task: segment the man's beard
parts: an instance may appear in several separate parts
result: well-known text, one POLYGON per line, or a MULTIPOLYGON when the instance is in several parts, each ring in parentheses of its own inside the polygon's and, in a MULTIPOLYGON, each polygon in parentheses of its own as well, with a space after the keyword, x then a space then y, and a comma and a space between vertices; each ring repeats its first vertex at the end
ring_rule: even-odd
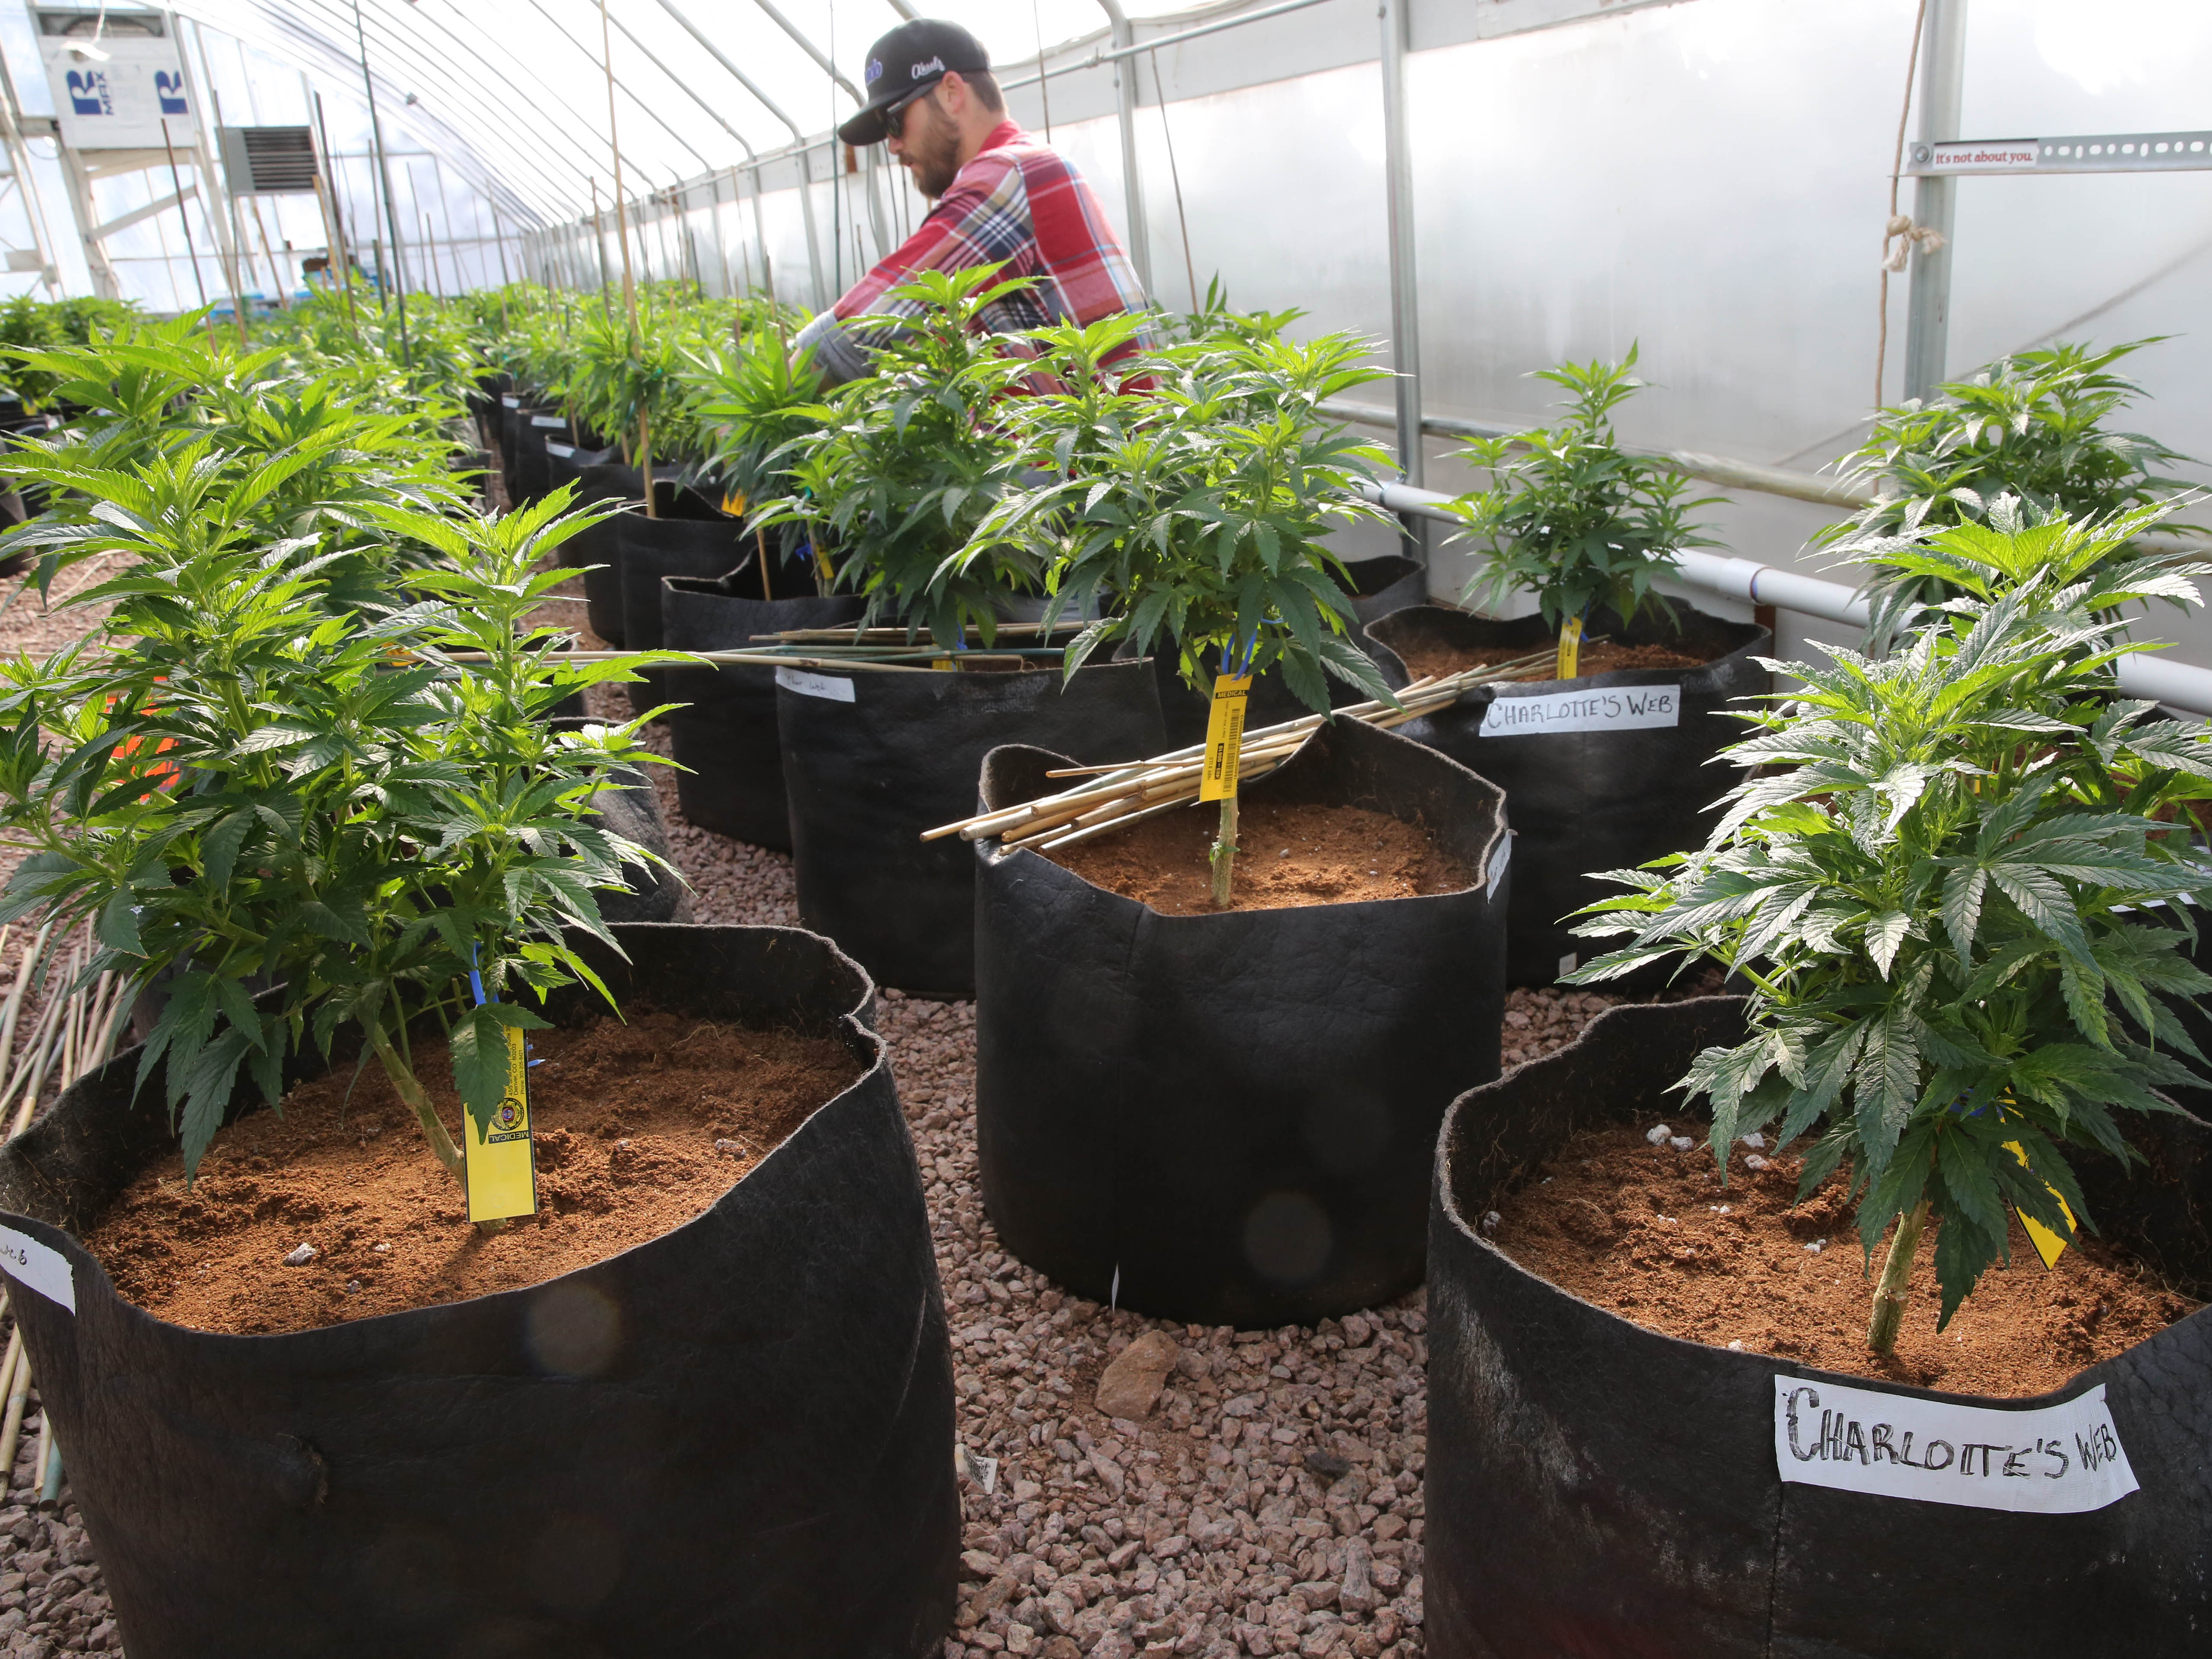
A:
POLYGON ((939 199, 950 187, 959 168, 960 131, 937 106, 933 97, 921 100, 917 124, 921 130, 915 138, 902 144, 902 159, 908 167, 915 187, 927 199, 939 199))

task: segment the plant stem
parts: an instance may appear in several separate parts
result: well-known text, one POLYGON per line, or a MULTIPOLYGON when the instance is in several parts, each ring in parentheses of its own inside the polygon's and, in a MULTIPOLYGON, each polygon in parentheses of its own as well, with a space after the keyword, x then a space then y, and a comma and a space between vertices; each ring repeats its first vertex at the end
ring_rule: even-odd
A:
POLYGON ((409 1066, 393 1047, 385 1031, 380 1015, 370 1022, 368 1033, 372 1047, 401 1099, 412 1109, 435 1157, 457 1180, 465 1180, 463 1158, 409 1066))
POLYGON ((1900 1330, 1909 1295, 1909 1279, 1918 1243, 1930 1210, 1929 1200, 1924 1197, 1898 1223, 1874 1297, 1868 1334, 1869 1348, 1886 1357, 1892 1355, 1900 1330))
POLYGON ((648 412, 641 406, 638 417, 640 467, 643 477, 646 514, 648 518, 658 519, 658 514, 652 472, 652 449, 648 412))
POLYGON ((1237 796, 1231 794, 1220 800, 1219 830, 1208 857, 1212 872, 1212 896, 1217 908, 1226 910, 1231 906, 1233 893, 1233 869, 1237 828, 1238 804, 1237 796))

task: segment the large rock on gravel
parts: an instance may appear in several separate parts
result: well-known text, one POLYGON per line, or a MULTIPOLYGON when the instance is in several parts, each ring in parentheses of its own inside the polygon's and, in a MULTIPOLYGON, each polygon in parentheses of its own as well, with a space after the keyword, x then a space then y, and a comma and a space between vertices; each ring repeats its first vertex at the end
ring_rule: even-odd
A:
POLYGON ((1102 1374, 1096 1395, 1097 1407, 1105 1416, 1139 1422, 1151 1413, 1161 1395, 1166 1377, 1181 1356, 1178 1346, 1163 1333, 1152 1330, 1141 1334, 1102 1374))

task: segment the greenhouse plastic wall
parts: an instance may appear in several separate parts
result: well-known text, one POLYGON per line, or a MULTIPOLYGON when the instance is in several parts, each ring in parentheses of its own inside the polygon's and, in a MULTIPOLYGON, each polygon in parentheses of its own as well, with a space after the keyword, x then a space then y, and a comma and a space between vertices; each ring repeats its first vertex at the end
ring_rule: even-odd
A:
MULTIPOLYGON (((1424 37, 1462 27, 1437 5, 1415 9, 1409 75, 1425 413, 1511 424, 1543 419, 1550 388, 1528 374, 1565 357, 1617 356, 1636 343, 1652 389, 1622 412, 1628 441, 1814 471, 1859 440, 1874 397, 1879 253, 1916 9, 1906 0, 1821 8, 1752 0, 1686 0, 1493 38, 1423 46, 1424 37)), ((1383 117, 1370 10, 1340 1, 1138 57, 1139 137, 1157 298, 1178 307, 1218 275, 1239 306, 1304 309, 1304 328, 1388 333, 1389 284, 1382 194, 1383 117), (1270 71, 1333 58, 1339 64, 1270 79, 1270 71), (1191 95, 1193 85, 1254 82, 1191 95)), ((2190 455, 2212 456, 2212 338, 2190 331, 2212 293, 2212 173, 1962 179, 1958 186, 1948 372, 2059 337, 2108 343, 2168 332, 2130 364, 2150 393, 2131 422, 2190 455)), ((1973 0, 1968 16, 1963 135, 1986 137, 2170 130, 2205 125, 2201 88, 2212 70, 2212 10, 2179 0, 1973 0)), ((1835 511, 1756 492, 1718 492, 1713 533, 1735 554, 1784 567, 1826 569, 1804 543, 1835 511)), ((1054 139, 1091 177, 1117 223, 1125 208, 1108 69, 1054 79, 1054 139)), ((780 292, 807 302, 807 250, 794 190, 770 189, 765 227, 780 292)), ((839 277, 874 248, 857 173, 815 185, 817 221, 842 225, 839 277)), ((1884 397, 1902 397, 1907 282, 1892 281, 1884 397)), ((1431 526, 1433 591, 1455 597, 1471 566, 1431 526)), ((1851 642, 1847 626, 1784 614, 1781 647, 1802 653, 1808 637, 1851 642)), ((1431 438, 1429 486, 1455 491, 1471 480, 1431 438)), ((2183 659, 2212 665, 2212 627, 2197 622, 2179 635, 2183 659)), ((1012 94, 1016 116, 1042 131, 1044 108, 1033 85, 1012 94)), ((739 216, 724 210, 724 242, 737 269, 739 216)), ((896 225, 923 211, 899 183, 896 225)), ((1381 552, 1389 538, 1369 533, 1347 549, 1381 552)), ((712 246, 706 213, 693 211, 692 235, 712 246)), ((2150 626, 2169 638, 2179 617, 2166 610, 2150 626)), ((1699 594, 1705 608, 1734 614, 1747 608, 1699 594)), ((1358 395, 1380 410, 1389 394, 1379 386, 1358 395)))
MULTIPOLYGON (((1654 387, 1622 411, 1628 441, 1813 471, 1854 444, 1874 401, 1879 252, 1914 25, 1915 0, 1856 0, 1848 7, 1738 0, 1412 0, 1407 81, 1425 413, 1511 426, 1545 418, 1550 389, 1528 374, 1565 357, 1616 356, 1635 343, 1654 387)), ((781 295, 809 307, 832 296, 927 212, 902 173, 821 138, 854 104, 806 50, 811 42, 850 81, 869 40, 897 18, 888 0, 797 0, 708 7, 700 0, 612 0, 608 33, 584 0, 503 0, 482 7, 363 0, 410 280, 425 286, 498 281, 501 229, 511 266, 590 290, 622 275, 604 50, 612 50, 631 264, 638 275, 695 276, 713 290, 759 284, 764 249, 781 295), (811 135, 808 212, 791 149, 794 130, 811 135)), ((1098 0, 944 0, 937 8, 991 40, 1017 116, 1071 155, 1125 224, 1116 76, 1132 76, 1155 295, 1178 307, 1218 276, 1238 306, 1303 308, 1303 328, 1387 335, 1390 313, 1379 27, 1372 5, 1328 0, 1102 65, 1108 35, 1098 0), (1046 91, 1034 83, 1039 54, 1055 69, 1046 91)), ((1957 183, 1948 370, 2058 337, 2112 342, 2169 332, 2131 362, 2150 393, 2133 422, 2186 453, 2212 457, 2212 343, 2191 329, 2212 293, 2212 173, 1963 179, 1957 183)), ((2212 62, 2212 9, 2197 0, 1967 0, 1962 135, 1992 137, 2201 127, 2212 62)), ((302 68, 323 93, 350 235, 364 250, 379 233, 349 4, 337 0, 194 0, 185 8, 213 92, 232 120, 303 118, 302 68)), ((1722 491, 1712 533, 1742 557, 1821 572, 1805 541, 1836 510, 1769 495, 1722 491)), ((162 306, 190 298, 159 220, 135 228, 133 254, 172 273, 143 294, 162 306)), ((1129 6, 1141 44, 1235 10, 1129 6)), ((1885 398, 1903 394, 1907 279, 1891 283, 1885 398)), ((284 241, 319 244, 312 200, 264 200, 284 241)), ((1428 525, 1433 592, 1455 598, 1469 562, 1428 525)), ((1785 612, 1778 631, 1785 654, 1850 629, 1785 612)), ((1426 483, 1452 492, 1470 477, 1432 436, 1426 483)), ((2212 624, 2184 632, 2181 657, 2212 666, 2212 624)), ((1346 536, 1346 551, 1382 552, 1395 539, 1382 528, 1346 536)), ((226 288, 204 231, 201 276, 212 296, 226 288)), ((141 204, 117 181, 102 211, 141 204)), ((1387 411, 1388 386, 1358 395, 1387 411)))

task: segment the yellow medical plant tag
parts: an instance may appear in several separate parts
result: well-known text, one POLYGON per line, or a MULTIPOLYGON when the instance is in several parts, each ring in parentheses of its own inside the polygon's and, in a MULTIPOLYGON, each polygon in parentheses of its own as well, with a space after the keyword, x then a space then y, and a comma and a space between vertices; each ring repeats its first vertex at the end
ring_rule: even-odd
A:
POLYGON ((1560 679, 1571 679, 1579 677, 1579 651, 1583 632, 1583 620, 1577 617, 1563 624, 1559 639, 1555 677, 1560 679))
POLYGON ((1252 676, 1220 675, 1217 678, 1211 701, 1199 799, 1202 802, 1233 798, 1237 796, 1242 743, 1252 676))
MULTIPOLYGON (((2069 1242, 2076 1225, 2069 1207, 2060 1197, 2059 1203, 2069 1225, 2069 1237, 2062 1237, 2016 1208, 2015 1213, 2047 1269, 2052 1268, 2069 1242)), ((2007 1147, 2024 1167, 2028 1162, 2027 1155, 2018 1143, 2007 1143, 2007 1147)), ((2046 1188, 2057 1198, 2056 1188, 2046 1188)))
POLYGON ((743 518, 748 509, 749 502, 746 493, 741 489, 735 489, 726 494, 720 504, 720 510, 725 515, 735 518, 743 518))
POLYGON ((538 1208, 523 1031, 507 1028, 508 1076, 506 1095, 487 1126, 465 1112, 464 1150, 470 1221, 475 1223, 533 1215, 538 1208))

